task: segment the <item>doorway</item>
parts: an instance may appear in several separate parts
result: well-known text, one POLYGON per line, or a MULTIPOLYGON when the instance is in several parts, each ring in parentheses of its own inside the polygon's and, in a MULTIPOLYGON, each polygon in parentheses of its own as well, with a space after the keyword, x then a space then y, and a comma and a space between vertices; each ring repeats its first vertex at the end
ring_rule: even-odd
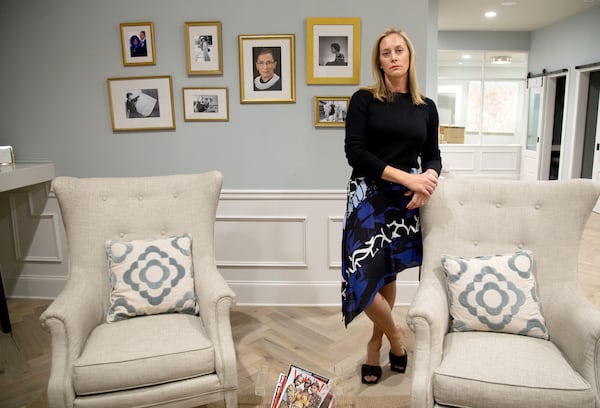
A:
POLYGON ((598 121, 600 115, 598 114, 599 108, 600 86, 600 70, 589 73, 588 98, 587 96, 586 115, 584 128, 583 147, 581 165, 581 177, 600 181, 600 141, 598 121))

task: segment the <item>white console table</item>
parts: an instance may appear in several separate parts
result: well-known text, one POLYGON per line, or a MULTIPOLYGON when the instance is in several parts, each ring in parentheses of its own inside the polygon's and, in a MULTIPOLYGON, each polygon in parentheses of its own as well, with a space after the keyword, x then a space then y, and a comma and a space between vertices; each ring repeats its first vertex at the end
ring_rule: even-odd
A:
MULTIPOLYGON (((26 162, 5 166, 0 166, 0 193, 52 180, 55 176, 55 168, 53 163, 44 162, 32 163, 24 163, 26 162)), ((0 320, 2 332, 7 333, 11 333, 11 327, 2 278, 0 274, 0 320)))

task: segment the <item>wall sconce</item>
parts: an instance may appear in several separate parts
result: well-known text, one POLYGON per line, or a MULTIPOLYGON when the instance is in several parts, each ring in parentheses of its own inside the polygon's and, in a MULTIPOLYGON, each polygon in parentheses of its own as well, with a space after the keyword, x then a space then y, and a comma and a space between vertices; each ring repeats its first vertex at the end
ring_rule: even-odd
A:
POLYGON ((512 57, 508 56, 493 56, 492 59, 492 64, 501 65, 511 64, 512 62, 512 57))

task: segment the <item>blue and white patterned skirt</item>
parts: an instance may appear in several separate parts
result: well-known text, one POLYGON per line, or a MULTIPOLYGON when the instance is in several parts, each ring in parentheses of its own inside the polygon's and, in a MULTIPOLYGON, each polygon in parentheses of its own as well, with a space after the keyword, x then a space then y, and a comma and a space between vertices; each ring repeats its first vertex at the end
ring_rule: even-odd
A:
POLYGON ((342 311, 346 327, 358 315, 371 304, 376 294, 383 286, 396 280, 396 274, 407 268, 422 265, 422 241, 418 209, 407 211, 406 206, 412 197, 405 195, 407 190, 404 186, 380 180, 375 181, 364 177, 350 179, 348 186, 347 208, 344 221, 342 243, 342 311))

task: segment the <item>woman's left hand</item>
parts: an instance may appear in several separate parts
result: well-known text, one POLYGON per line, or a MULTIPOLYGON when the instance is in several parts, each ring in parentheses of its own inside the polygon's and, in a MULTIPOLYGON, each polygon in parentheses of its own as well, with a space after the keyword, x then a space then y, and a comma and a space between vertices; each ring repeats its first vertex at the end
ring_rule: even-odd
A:
POLYGON ((415 193, 409 192, 409 194, 412 193, 412 197, 406 208, 410 210, 416 209, 421 207, 426 204, 429 198, 424 194, 416 192, 415 193))
MULTIPOLYGON (((427 203, 431 194, 428 195, 420 192, 409 191, 405 195, 412 195, 412 200, 407 204, 407 209, 412 210, 421 207, 427 203)), ((422 175, 426 175, 434 180, 437 187, 437 179, 438 177, 436 171, 429 169, 422 175)), ((433 193, 433 191, 430 192, 433 193)))

